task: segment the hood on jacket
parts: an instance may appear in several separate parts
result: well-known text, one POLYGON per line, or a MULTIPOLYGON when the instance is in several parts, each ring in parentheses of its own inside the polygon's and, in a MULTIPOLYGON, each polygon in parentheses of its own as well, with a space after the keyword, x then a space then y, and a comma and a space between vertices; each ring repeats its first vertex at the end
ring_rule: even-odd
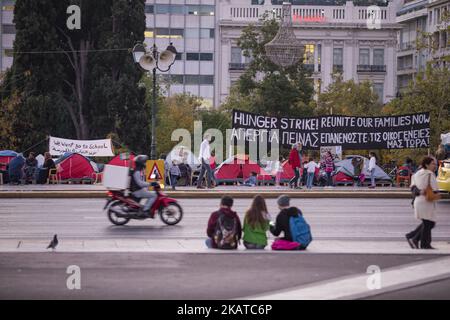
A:
POLYGON ((286 209, 281 210, 280 214, 281 213, 286 213, 288 216, 293 217, 297 216, 299 214, 299 210, 295 207, 291 207, 286 209))
POLYGON ((220 208, 218 211, 221 213, 225 214, 226 216, 233 217, 237 215, 238 214, 234 211, 228 208, 220 208))

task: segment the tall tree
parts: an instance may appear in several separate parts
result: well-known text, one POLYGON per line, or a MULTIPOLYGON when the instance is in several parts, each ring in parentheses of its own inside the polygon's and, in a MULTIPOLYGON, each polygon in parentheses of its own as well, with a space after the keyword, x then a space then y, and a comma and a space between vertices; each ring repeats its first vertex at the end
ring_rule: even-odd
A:
POLYGON ((312 83, 307 77, 307 73, 304 69, 302 61, 288 68, 283 68, 273 63, 266 55, 264 45, 274 38, 279 28, 279 23, 274 19, 270 19, 266 14, 258 25, 251 24, 244 29, 238 41, 244 55, 250 58, 248 66, 236 85, 237 89, 233 90, 223 107, 227 109, 238 108, 242 105, 246 106, 250 111, 276 116, 306 116, 312 114, 312 109, 307 107, 312 97, 313 91, 312 83))
POLYGON ((18 146, 23 148, 37 141, 47 134, 84 139, 101 138, 112 132, 133 150, 140 151, 148 149, 149 141, 148 130, 143 130, 149 122, 149 116, 145 106, 145 89, 137 86, 143 72, 134 64, 130 50, 137 41, 143 41, 145 28, 144 0, 131 1, 127 0, 55 0, 17 0, 15 8, 15 20, 17 32, 14 48, 15 54, 14 63, 2 86, 2 90, 19 98, 17 117, 26 120, 25 124, 11 129, 13 135, 19 137, 18 146), (74 4, 81 8, 81 29, 69 30, 66 23, 69 16, 66 12, 67 8, 74 4))

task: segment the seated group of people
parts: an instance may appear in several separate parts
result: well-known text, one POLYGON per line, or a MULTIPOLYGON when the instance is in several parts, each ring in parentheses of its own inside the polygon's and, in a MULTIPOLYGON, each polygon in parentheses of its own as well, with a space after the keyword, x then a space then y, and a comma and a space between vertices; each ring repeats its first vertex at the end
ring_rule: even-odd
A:
POLYGON ((300 209, 290 206, 290 198, 284 194, 277 198, 277 203, 280 211, 276 218, 275 222, 271 222, 271 217, 267 209, 266 202, 262 196, 258 195, 253 200, 251 207, 246 212, 242 227, 240 219, 236 212, 232 210, 234 200, 229 196, 224 196, 221 200, 220 209, 212 213, 208 221, 206 245, 208 248, 221 249, 237 249, 242 238, 244 246, 248 249, 264 249, 268 243, 268 239, 267 232, 270 231, 276 238, 271 247, 274 250, 305 250, 312 240, 310 227, 304 218, 300 209), (282 232, 284 237, 279 238, 282 232))
POLYGON ((22 182, 29 183, 46 183, 49 175, 50 169, 56 168, 54 161, 53 161, 49 152, 46 152, 44 156, 45 158, 43 165, 39 166, 34 152, 30 152, 26 160, 21 154, 12 160, 8 165, 8 177, 10 183, 17 184, 22 182))

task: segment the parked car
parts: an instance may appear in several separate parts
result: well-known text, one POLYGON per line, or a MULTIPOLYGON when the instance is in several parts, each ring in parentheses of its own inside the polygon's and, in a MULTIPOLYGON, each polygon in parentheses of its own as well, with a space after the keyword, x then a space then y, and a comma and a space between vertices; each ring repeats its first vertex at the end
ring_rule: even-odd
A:
POLYGON ((439 191, 442 192, 449 193, 450 191, 450 159, 446 159, 448 160, 441 161, 440 164, 438 171, 438 175, 437 179, 439 191))

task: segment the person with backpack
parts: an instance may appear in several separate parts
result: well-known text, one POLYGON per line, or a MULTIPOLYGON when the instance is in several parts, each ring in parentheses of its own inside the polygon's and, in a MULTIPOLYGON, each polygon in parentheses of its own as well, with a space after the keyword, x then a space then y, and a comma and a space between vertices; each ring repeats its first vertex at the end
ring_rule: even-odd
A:
POLYGON ((282 195, 276 200, 280 211, 276 219, 275 225, 270 225, 270 232, 277 237, 283 232, 284 233, 284 237, 276 239, 272 245, 272 250, 305 250, 312 241, 312 236, 309 224, 306 222, 300 209, 290 206, 290 198, 286 195, 282 195))
POLYGON ((267 234, 266 234, 269 229, 270 216, 267 209, 266 203, 264 199, 260 194, 254 197, 251 207, 247 211, 245 215, 244 222, 244 228, 243 226, 244 236, 243 235, 244 246, 248 249, 264 249, 267 244, 267 234))
POLYGON ((208 238, 205 243, 208 248, 223 249, 237 249, 242 233, 242 229, 240 219, 236 212, 231 210, 233 203, 233 199, 229 196, 223 196, 221 200, 220 209, 212 213, 209 219, 207 229, 207 234, 208 238))

